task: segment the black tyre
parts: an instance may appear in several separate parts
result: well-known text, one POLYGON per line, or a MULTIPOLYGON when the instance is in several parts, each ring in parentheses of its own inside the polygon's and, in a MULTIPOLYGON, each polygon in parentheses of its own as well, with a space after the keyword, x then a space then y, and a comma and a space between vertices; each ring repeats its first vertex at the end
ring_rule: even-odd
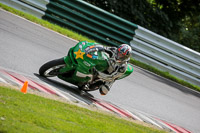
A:
POLYGON ((66 63, 65 65, 64 58, 60 58, 60 59, 53 60, 46 63, 40 67, 39 72, 40 75, 45 77, 49 77, 58 76, 56 75, 60 74, 59 70, 64 67, 65 67, 66 63))

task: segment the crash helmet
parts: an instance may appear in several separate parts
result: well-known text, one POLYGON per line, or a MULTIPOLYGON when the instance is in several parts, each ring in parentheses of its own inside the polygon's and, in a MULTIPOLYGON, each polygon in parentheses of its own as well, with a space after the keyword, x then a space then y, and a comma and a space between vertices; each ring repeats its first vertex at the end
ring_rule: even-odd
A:
POLYGON ((125 44, 121 44, 117 49, 117 60, 118 60, 122 62, 129 61, 130 59, 132 49, 129 45, 125 44))

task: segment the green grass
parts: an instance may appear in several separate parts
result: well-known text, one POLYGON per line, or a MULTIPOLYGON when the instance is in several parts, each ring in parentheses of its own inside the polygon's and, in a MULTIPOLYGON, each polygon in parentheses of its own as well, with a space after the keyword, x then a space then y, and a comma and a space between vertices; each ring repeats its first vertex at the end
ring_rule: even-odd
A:
POLYGON ((23 12, 15 9, 11 7, 5 5, 1 3, 0 4, 0 8, 1 8, 12 13, 27 19, 28 20, 29 20, 40 25, 50 29, 64 35, 74 39, 76 40, 83 41, 87 40, 89 42, 95 42, 94 40, 87 38, 87 37, 70 30, 51 23, 45 20, 40 19, 30 14, 26 13, 23 12))
MULTIPOLYGON (((75 32, 51 23, 47 21, 43 20, 40 19, 36 17, 31 15, 17 10, 13 8, 12 8, 0 3, 0 8, 1 8, 15 14, 25 18, 29 20, 45 27, 55 31, 59 33, 74 39, 76 40, 83 41, 87 40, 89 42, 95 42, 95 40, 92 40, 86 37, 75 32)), ((178 83, 182 85, 190 88, 200 92, 200 86, 194 85, 178 78, 166 72, 161 71, 151 66, 141 62, 137 61, 133 59, 132 58, 130 62, 135 65, 143 68, 157 74, 173 81, 178 83)))
POLYGON ((80 133, 78 132, 85 133, 103 132, 116 133, 164 133, 164 131, 143 126, 130 121, 118 118, 112 115, 105 114, 98 112, 90 111, 90 110, 73 105, 56 101, 54 100, 48 99, 31 94, 24 94, 17 90, 4 87, 0 86, 0 132, 13 133, 20 133, 24 132, 45 133, 59 132, 66 133, 71 132, 80 133))

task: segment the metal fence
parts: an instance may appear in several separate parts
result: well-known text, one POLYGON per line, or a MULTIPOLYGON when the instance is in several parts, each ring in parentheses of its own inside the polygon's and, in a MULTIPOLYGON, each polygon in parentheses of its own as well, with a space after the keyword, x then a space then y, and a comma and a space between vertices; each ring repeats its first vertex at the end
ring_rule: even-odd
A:
POLYGON ((120 43, 129 43, 132 38, 133 34, 134 36, 134 31, 137 27, 136 25, 129 22, 109 13, 86 2, 79 0, 81 1, 73 0, 51 0, 49 4, 47 5, 47 9, 44 17, 42 18, 47 20, 60 25, 71 29, 90 37, 96 40, 104 43, 109 45, 113 45, 117 46, 120 43))
POLYGON ((135 35, 130 43, 133 48, 135 52, 134 51, 133 57, 137 60, 139 60, 164 71, 166 71, 186 81, 192 82, 193 83, 197 85, 200 85, 200 53, 194 51, 177 43, 159 35, 148 30, 142 27, 138 26, 138 29, 135 30, 135 35))
POLYGON ((19 10, 33 15, 39 18, 42 18, 43 15, 44 17, 45 13, 46 8, 47 10, 46 6, 49 2, 49 0, 0 0, 0 3, 2 3, 6 5, 14 8, 19 10))
POLYGON ((0 2, 7 5, 49 21, 51 22, 68 28, 92 38, 105 44, 116 46, 122 43, 127 43, 131 45, 133 49, 133 57, 137 60, 141 61, 164 71, 166 71, 184 80, 194 84, 200 86, 200 53, 194 51, 175 42, 150 31, 142 27, 125 20, 117 16, 103 10, 88 3, 81 0, 0 0, 0 2))

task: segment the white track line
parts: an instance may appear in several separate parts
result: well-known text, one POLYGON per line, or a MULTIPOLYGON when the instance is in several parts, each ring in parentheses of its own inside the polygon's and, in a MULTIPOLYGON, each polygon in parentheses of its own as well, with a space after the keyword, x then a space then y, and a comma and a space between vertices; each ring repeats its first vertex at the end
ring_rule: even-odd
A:
POLYGON ((130 114, 131 116, 132 114, 132 117, 140 121, 145 122, 133 113, 125 109, 122 110, 124 110, 130 114))
POLYGON ((0 76, 0 82, 7 83, 9 82, 7 82, 2 78, 0 76))
MULTIPOLYGON (((73 102, 75 102, 77 101, 83 104, 89 105, 83 101, 82 101, 79 99, 69 94, 68 92, 66 92, 67 91, 61 90, 56 88, 57 88, 51 85, 50 85, 48 83, 42 82, 44 84, 56 92, 57 94, 60 95, 61 97, 64 97, 65 99, 68 99, 69 101, 71 101, 71 99, 67 97, 68 96, 71 97, 72 99, 77 100, 73 102), (67 95, 67 96, 66 96, 67 95)), ((41 81, 40 81, 41 82, 41 81)))
POLYGON ((159 127, 159 128, 163 129, 164 128, 150 118, 144 115, 140 114, 139 115, 140 117, 144 119, 144 121, 147 121, 145 122, 150 123, 154 125, 159 127))

